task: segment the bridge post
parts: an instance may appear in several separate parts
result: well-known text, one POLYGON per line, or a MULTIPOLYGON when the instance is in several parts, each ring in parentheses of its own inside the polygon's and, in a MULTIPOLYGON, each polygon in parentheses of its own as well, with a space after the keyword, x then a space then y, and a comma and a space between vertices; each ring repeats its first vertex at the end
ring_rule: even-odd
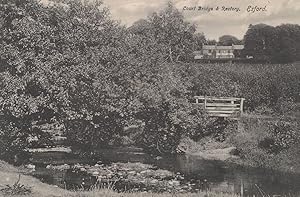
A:
POLYGON ((244 100, 246 99, 242 98, 241 97, 240 110, 241 116, 243 113, 243 108, 244 100))

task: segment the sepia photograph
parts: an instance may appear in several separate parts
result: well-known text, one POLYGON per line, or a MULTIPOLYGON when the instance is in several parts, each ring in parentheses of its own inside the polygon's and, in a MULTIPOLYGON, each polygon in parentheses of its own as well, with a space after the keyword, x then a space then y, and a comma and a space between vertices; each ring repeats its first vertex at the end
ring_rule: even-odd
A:
POLYGON ((300 197, 300 0, 75 0, 0 0, 0 197, 300 197))

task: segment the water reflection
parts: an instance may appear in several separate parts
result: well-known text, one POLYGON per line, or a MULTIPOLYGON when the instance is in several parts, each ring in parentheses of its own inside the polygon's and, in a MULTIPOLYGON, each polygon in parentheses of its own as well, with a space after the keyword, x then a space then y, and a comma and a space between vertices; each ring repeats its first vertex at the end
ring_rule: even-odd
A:
POLYGON ((172 166, 172 170, 178 171, 183 173, 187 179, 198 180, 208 180, 210 190, 214 191, 229 192, 240 193, 242 187, 245 195, 259 195, 263 192, 270 195, 286 195, 299 193, 300 189, 300 179, 299 175, 276 172, 271 170, 260 168, 252 168, 239 166, 234 164, 230 164, 220 161, 210 161, 204 160, 198 157, 192 156, 181 155, 174 158, 173 162, 169 159, 164 159, 156 163, 159 167, 168 168, 168 166, 172 166))

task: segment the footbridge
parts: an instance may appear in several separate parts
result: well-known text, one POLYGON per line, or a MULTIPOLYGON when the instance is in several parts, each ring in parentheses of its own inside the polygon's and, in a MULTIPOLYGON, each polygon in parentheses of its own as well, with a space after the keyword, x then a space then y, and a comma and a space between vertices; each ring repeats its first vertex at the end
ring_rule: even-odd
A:
POLYGON ((195 99, 195 103, 199 105, 202 105, 205 110, 208 114, 209 116, 216 117, 237 118, 239 118, 243 113, 244 98, 227 97, 223 97, 203 96, 195 96, 194 99, 195 99))

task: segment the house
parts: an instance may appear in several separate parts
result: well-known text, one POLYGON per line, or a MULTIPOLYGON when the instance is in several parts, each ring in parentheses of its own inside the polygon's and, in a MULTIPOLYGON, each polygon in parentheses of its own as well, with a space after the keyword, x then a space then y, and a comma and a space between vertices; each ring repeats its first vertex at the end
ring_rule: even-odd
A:
POLYGON ((199 51, 195 51, 194 54, 194 59, 230 59, 237 58, 237 56, 242 52, 240 51, 244 49, 244 45, 237 45, 227 46, 209 45, 203 45, 201 50, 199 51))

